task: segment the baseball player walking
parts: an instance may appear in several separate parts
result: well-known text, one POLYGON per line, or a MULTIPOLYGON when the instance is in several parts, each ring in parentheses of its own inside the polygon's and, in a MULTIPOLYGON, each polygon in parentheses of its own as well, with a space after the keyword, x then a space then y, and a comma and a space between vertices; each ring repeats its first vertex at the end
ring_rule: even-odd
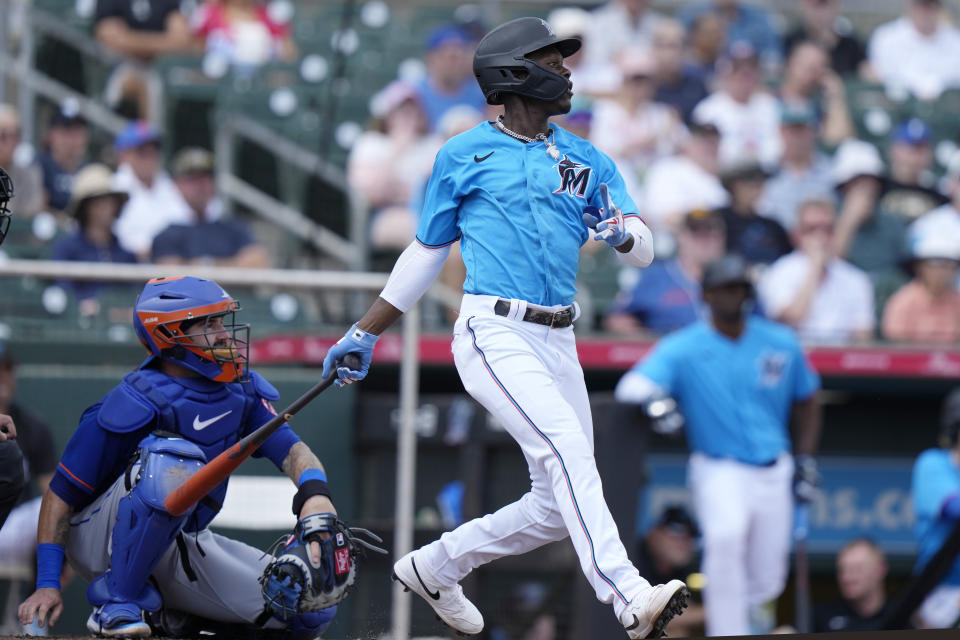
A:
POLYGON ((594 456, 591 412, 572 327, 579 311, 574 299, 579 249, 589 237, 607 242, 625 263, 643 267, 652 261, 651 234, 636 211, 613 161, 587 142, 548 122, 548 117, 570 111, 572 87, 563 59, 581 48, 579 39, 559 39, 547 23, 537 18, 519 18, 495 28, 480 41, 474 59, 474 72, 489 104, 504 105, 505 115, 494 122, 485 122, 447 142, 437 155, 415 241, 401 254, 379 299, 328 353, 324 362, 324 375, 336 368, 342 384, 365 378, 377 337, 421 296, 440 271, 451 245, 459 239, 466 269, 465 292, 451 347, 464 388, 500 421, 519 444, 529 465, 532 487, 520 500, 444 534, 439 540, 400 558, 394 566, 394 578, 426 600, 444 622, 463 634, 478 634, 483 628, 483 617, 457 584, 474 568, 503 556, 523 553, 569 536, 598 599, 611 604, 630 638, 660 637, 664 625, 684 607, 688 590, 680 580, 652 587, 631 564, 604 499, 594 456), (363 366, 352 370, 338 364, 349 353, 357 354, 363 366))
MULTIPOLYGON (((336 606, 316 611, 286 611, 282 617, 264 603, 281 601, 285 586, 261 578, 270 560, 262 551, 214 533, 206 528, 220 508, 228 485, 225 480, 182 516, 173 516, 163 508, 165 497, 209 460, 276 415, 271 404, 279 394, 262 376, 247 368, 248 325, 233 322, 238 303, 215 282, 187 277, 150 280, 134 306, 134 328, 150 355, 141 366, 83 414, 42 500, 38 534, 36 591, 18 608, 20 622, 55 623, 62 612, 60 577, 64 556, 90 584, 86 596, 94 608, 86 624, 94 634, 116 637, 143 637, 152 632, 143 612, 159 612, 149 619, 166 634, 185 638, 214 627, 232 637, 257 629, 286 630, 290 638, 315 638, 336 614, 336 606)), ((267 457, 299 486, 292 508, 300 520, 295 537, 336 516, 323 468, 315 455, 286 424, 271 435, 254 455, 267 457)), ((309 541, 305 543, 317 560, 325 544, 309 541)))
POLYGON ((704 595, 708 635, 743 635, 751 633, 751 619, 759 627, 772 626, 764 605, 781 594, 787 578, 793 506, 791 491, 799 501, 809 501, 815 495, 817 476, 813 455, 819 438, 821 419, 817 395, 820 380, 807 361, 795 335, 789 328, 749 313, 753 292, 744 259, 732 254, 707 266, 702 280, 703 297, 712 315, 660 340, 652 352, 621 379, 614 394, 619 401, 650 405, 652 400, 672 396, 685 416, 687 441, 692 451, 687 475, 703 537, 703 570, 707 579, 704 595), (789 421, 795 425, 795 458, 790 455, 789 421))

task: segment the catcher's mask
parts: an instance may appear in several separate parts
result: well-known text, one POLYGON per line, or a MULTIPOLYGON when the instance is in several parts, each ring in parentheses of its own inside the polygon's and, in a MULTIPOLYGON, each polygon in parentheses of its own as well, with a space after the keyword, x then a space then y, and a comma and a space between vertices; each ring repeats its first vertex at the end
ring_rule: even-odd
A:
POLYGON ((9 202, 14 196, 14 185, 12 180, 8 173, 0 166, 0 244, 4 242, 11 220, 12 213, 9 208, 9 202))
POLYGON ((244 380, 249 360, 249 325, 236 323, 235 314, 240 308, 239 303, 216 283, 210 280, 180 276, 149 280, 134 306, 133 321, 137 336, 153 357, 176 363, 214 381, 227 382, 244 380))

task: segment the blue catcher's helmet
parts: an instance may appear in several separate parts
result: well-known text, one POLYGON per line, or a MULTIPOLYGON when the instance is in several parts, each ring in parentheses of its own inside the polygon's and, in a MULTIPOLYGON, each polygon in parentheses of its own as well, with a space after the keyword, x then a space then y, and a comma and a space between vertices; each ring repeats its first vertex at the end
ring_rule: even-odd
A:
POLYGON ((148 282, 135 303, 133 321, 137 336, 153 357, 176 363, 212 380, 224 382, 238 381, 244 377, 249 358, 249 325, 235 323, 235 312, 240 308, 238 302, 216 283, 210 280, 185 276, 152 279, 148 282), (218 319, 223 326, 215 326, 218 319))

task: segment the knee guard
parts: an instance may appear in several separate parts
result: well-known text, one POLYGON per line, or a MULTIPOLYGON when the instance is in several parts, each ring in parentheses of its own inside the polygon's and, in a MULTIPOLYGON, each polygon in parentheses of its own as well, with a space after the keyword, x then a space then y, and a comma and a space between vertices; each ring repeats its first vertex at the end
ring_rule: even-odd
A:
POLYGON ((135 486, 119 502, 111 543, 110 569, 91 583, 87 590, 87 597, 92 606, 113 602, 131 602, 148 611, 156 611, 161 605, 159 594, 147 581, 163 553, 167 550, 185 523, 192 510, 180 516, 173 516, 164 509, 164 499, 184 481, 198 471, 207 460, 203 452, 196 444, 180 438, 168 438, 150 435, 140 443, 137 477, 135 486))

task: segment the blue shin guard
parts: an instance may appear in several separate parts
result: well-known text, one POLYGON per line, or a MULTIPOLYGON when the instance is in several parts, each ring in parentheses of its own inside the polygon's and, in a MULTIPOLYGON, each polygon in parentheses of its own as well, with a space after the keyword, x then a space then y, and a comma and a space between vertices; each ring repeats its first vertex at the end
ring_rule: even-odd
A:
POLYGON ((195 473, 206 461, 205 455, 197 445, 180 438, 166 438, 150 435, 140 443, 139 473, 136 484, 127 495, 120 499, 112 535, 110 569, 90 584, 87 590, 88 601, 93 605, 104 605, 112 603, 132 603, 144 610, 153 611, 159 609, 162 603, 158 592, 147 581, 160 558, 170 546, 186 521, 190 511, 180 516, 173 516, 164 509, 164 499, 184 481, 195 473))

